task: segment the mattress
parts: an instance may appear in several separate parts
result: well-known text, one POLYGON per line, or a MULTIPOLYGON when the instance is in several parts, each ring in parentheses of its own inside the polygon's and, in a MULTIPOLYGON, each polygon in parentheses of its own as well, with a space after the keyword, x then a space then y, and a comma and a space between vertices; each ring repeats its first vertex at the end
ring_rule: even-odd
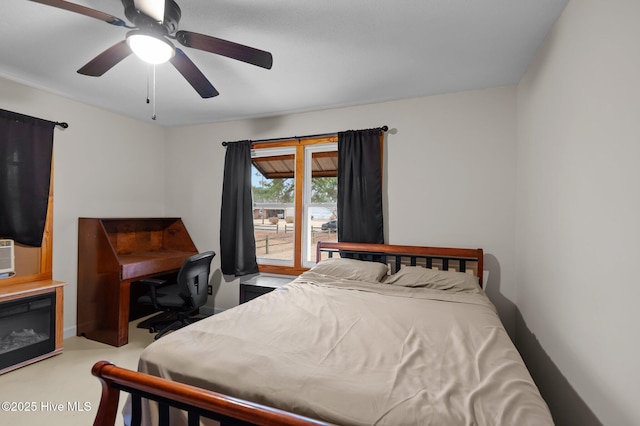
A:
MULTIPOLYGON (((281 288, 237 307, 203 320, 163 337, 146 348, 140 356, 139 371, 340 425, 553 425, 549 411, 529 373, 496 314, 496 310, 483 291, 452 291, 339 278, 316 273, 311 270, 281 288)), ((180 414, 174 413, 172 421, 181 422, 180 414)))

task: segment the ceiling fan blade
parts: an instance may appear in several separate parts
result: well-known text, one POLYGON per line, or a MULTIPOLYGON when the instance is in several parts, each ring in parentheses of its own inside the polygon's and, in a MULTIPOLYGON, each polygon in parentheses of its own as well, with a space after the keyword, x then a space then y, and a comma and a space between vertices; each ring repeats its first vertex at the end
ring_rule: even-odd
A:
POLYGON ((131 28, 123 20, 103 12, 98 11, 84 6, 61 0, 29 0, 34 2, 47 5, 61 9, 77 13, 103 21, 113 25, 131 28))
POLYGON ((154 20, 158 22, 164 21, 164 16, 165 0, 134 0, 134 4, 136 9, 141 12, 150 17, 154 20))
POLYGON ((178 31, 175 36, 177 41, 182 45, 235 59, 267 69, 271 69, 273 61, 271 53, 225 40, 201 34, 185 31, 178 31))
POLYGON ((169 60, 180 73, 200 95, 203 98, 210 98, 219 95, 219 93, 197 67, 186 55, 181 49, 175 47, 175 55, 169 60))
POLYGON ((131 54, 132 52, 128 44, 124 40, 115 44, 101 53, 77 71, 80 74, 91 76, 100 76, 131 54))

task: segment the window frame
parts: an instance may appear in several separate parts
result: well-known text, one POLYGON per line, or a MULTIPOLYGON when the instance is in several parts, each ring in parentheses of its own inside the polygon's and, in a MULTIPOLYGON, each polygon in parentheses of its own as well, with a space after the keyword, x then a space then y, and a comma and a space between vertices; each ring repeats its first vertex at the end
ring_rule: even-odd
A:
POLYGON ((305 147, 315 145, 325 145, 336 144, 336 151, 338 138, 336 133, 335 135, 324 136, 305 138, 299 138, 286 139, 270 142, 253 143, 252 150, 258 150, 276 148, 295 147, 295 169, 294 178, 295 184, 294 207, 294 223, 295 229, 294 234, 293 265, 282 265, 262 263, 257 264, 261 273, 268 273, 292 275, 298 275, 310 268, 303 266, 303 236, 302 227, 304 215, 305 157, 305 147))

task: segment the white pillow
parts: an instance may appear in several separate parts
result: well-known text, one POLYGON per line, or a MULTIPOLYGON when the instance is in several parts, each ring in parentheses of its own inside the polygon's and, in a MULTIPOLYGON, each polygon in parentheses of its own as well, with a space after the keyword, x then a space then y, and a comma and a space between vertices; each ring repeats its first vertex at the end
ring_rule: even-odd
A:
POLYGON ((423 287, 441 290, 447 290, 455 292, 479 292, 480 289, 477 277, 466 273, 430 269, 417 266, 404 266, 396 273, 386 278, 383 282, 387 284, 397 285, 407 287, 423 287))
POLYGON ((336 257, 323 260, 310 269, 310 272, 331 276, 344 279, 371 282, 379 282, 387 275, 388 269, 386 265, 382 263, 357 260, 353 259, 336 257))

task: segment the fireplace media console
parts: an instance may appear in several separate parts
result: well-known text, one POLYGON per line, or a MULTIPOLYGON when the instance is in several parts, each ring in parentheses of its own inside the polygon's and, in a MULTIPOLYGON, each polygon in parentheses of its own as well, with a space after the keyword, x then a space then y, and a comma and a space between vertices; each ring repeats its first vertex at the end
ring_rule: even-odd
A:
POLYGON ((60 353, 63 347, 63 287, 64 283, 52 280, 38 281, 12 284, 0 286, 0 374, 4 373, 60 353))

